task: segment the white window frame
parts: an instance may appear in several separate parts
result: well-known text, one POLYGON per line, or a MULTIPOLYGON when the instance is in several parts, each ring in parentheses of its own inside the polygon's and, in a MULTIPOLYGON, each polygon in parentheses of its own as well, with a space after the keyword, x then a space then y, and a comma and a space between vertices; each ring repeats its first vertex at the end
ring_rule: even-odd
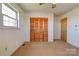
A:
POLYGON ((18 23, 19 18, 18 20, 19 16, 19 13, 15 10, 16 9, 11 6, 13 5, 2 3, 5 5, 13 11, 16 12, 16 17, 15 21, 16 19, 17 25, 18 26, 4 26, 3 23, 3 16, 6 16, 12 19, 15 19, 13 18, 11 17, 2 13, 2 4, 0 4, 0 8, 1 8, 0 12, 1 20, 0 21, 1 25, 0 23, 0 28, 11 29, 18 29, 19 24, 18 23))

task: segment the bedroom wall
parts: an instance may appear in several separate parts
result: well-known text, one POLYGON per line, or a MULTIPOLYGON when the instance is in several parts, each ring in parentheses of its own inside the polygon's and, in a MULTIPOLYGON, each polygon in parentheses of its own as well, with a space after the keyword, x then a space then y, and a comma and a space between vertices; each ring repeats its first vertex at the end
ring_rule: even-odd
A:
POLYGON ((16 4, 11 4, 17 9, 15 10, 19 11, 20 15, 20 21, 19 19, 20 24, 20 28, 18 29, 6 29, 0 28, 0 55, 5 55, 3 56, 7 55, 11 55, 17 48, 21 46, 21 44, 22 44, 25 42, 24 33, 25 28, 24 30, 25 26, 25 15, 21 8, 16 4))
POLYGON ((66 13, 60 17, 62 18, 63 16, 67 16, 67 42, 79 48, 79 7, 76 8, 72 10, 67 13, 66 13))
POLYGON ((60 16, 56 16, 55 14, 54 19, 54 39, 61 39, 61 26, 60 19, 61 21, 60 16))
POLYGON ((44 17, 48 18, 48 40, 49 42, 53 42, 53 32, 54 34, 53 30, 53 26, 54 14, 52 12, 48 11, 47 11, 41 10, 43 11, 35 11, 27 12, 26 15, 26 30, 25 34, 27 39, 25 40, 30 41, 30 17, 44 17))

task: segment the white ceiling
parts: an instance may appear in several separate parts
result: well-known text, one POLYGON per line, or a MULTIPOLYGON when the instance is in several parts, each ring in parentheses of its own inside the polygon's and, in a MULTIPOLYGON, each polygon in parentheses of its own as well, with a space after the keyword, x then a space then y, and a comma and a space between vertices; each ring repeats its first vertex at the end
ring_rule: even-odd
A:
POLYGON ((55 8, 52 8, 52 3, 46 3, 42 5, 39 5, 39 3, 20 3, 19 5, 22 9, 23 7, 23 10, 27 11, 25 12, 32 11, 41 11, 39 10, 44 11, 51 11, 55 13, 55 15, 61 15, 73 9, 74 8, 78 7, 79 5, 79 3, 57 3, 55 8))

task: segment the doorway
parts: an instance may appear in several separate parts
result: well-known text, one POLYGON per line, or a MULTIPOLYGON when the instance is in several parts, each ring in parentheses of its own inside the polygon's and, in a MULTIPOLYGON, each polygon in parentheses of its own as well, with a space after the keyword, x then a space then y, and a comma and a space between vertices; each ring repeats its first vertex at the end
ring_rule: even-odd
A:
POLYGON ((63 17, 65 18, 62 18, 61 23, 61 40, 65 42, 67 42, 67 17, 63 17))
POLYGON ((33 42, 47 42, 48 40, 48 18, 35 18, 31 17, 30 20, 30 41, 33 42))

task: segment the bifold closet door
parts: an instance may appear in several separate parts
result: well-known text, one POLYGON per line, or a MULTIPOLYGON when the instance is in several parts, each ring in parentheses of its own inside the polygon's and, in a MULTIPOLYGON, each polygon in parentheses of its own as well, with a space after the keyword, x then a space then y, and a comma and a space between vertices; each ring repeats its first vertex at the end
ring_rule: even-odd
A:
POLYGON ((44 41, 44 31, 43 22, 43 18, 39 18, 39 23, 40 31, 39 29, 40 34, 39 32, 40 36, 39 34, 40 42, 42 42, 44 41))
POLYGON ((30 39, 31 43, 33 41, 35 41, 35 34, 34 23, 35 18, 30 18, 30 39))
POLYGON ((43 29, 44 35, 44 41, 48 41, 48 18, 44 18, 43 22, 44 20, 44 31, 43 29))
POLYGON ((44 42, 48 41, 48 18, 30 18, 30 38, 32 42, 44 42))
POLYGON ((39 34, 40 36, 39 31, 39 19, 37 18, 35 18, 34 23, 34 27, 35 31, 34 29, 35 35, 35 42, 39 42, 40 41, 39 34))
POLYGON ((40 36, 39 38, 40 34, 40 32, 39 29, 40 31, 39 26, 39 21, 38 20, 40 19, 36 18, 30 18, 30 38, 31 42, 39 42, 40 40, 40 36))

